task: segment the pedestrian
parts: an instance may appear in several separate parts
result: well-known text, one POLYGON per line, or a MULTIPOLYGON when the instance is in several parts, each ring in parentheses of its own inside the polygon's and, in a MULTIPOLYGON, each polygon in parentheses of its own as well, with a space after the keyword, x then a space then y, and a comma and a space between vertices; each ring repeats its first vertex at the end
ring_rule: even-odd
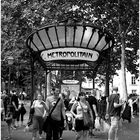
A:
POLYGON ((59 96, 59 88, 56 87, 52 89, 53 93, 53 94, 46 99, 46 103, 49 108, 49 114, 51 111, 50 120, 48 124, 47 125, 47 129, 46 127, 47 131, 46 136, 46 140, 58 140, 60 139, 60 135, 62 123, 62 119, 64 120, 64 124, 66 124, 66 120, 65 111, 64 102, 59 96), (53 112, 52 110, 53 108, 53 112))
POLYGON ((1 106, 0 107, 1 119, 2 122, 3 120, 3 119, 5 116, 4 105, 2 97, 0 99, 1 106))
POLYGON ((110 117, 111 123, 111 124, 108 134, 108 140, 118 140, 118 131, 119 127, 118 129, 121 113, 122 107, 124 104, 123 100, 122 102, 120 102, 118 92, 118 87, 113 87, 113 91, 111 95, 109 96, 107 104, 107 111, 106 118, 110 117))
POLYGON ((100 105, 100 110, 98 110, 98 114, 101 120, 102 118, 104 121, 106 113, 106 112, 107 98, 105 94, 105 92, 103 92, 101 96, 100 105))
POLYGON ((7 112, 7 107, 9 103, 10 105, 10 99, 8 95, 7 94, 6 90, 4 90, 1 97, 2 97, 4 106, 4 111, 6 116, 7 112))
POLYGON ((8 137, 5 139, 11 139, 11 131, 12 121, 13 115, 11 105, 8 105, 7 107, 7 111, 6 115, 4 119, 6 121, 7 125, 7 126, 8 134, 7 132, 8 137))
POLYGON ((18 113, 19 102, 17 93, 15 89, 13 91, 12 89, 11 95, 12 93, 11 97, 11 101, 13 116, 13 120, 12 125, 13 123, 12 128, 15 129, 19 126, 19 122, 18 118, 19 112, 18 113))
POLYGON ((42 100, 42 95, 40 93, 37 95, 37 99, 33 101, 31 108, 31 109, 34 108, 34 111, 32 121, 32 140, 35 140, 37 136, 37 131, 39 131, 39 139, 43 139, 42 138, 41 134, 42 136, 43 126, 45 114, 48 110, 48 109, 45 102, 42 100))
POLYGON ((65 108, 66 111, 70 111, 69 101, 70 101, 68 96, 63 93, 62 94, 62 98, 64 102, 65 108))
POLYGON ((95 89, 96 93, 96 97, 97 101, 100 101, 101 99, 101 90, 100 90, 97 88, 95 89))
POLYGON ((19 96, 19 104, 18 113, 18 117, 17 118, 18 122, 21 121, 21 125, 20 123, 21 127, 23 125, 24 117, 24 116, 26 112, 25 106, 24 95, 23 94, 19 96))
POLYGON ((88 134, 90 127, 91 126, 84 126, 84 113, 87 113, 89 116, 92 122, 93 122, 93 118, 91 109, 89 104, 86 100, 85 98, 85 94, 84 92, 80 92, 78 97, 78 101, 74 103, 71 109, 71 112, 75 118, 75 126, 76 136, 76 140, 81 140, 79 139, 88 140, 88 134))
POLYGON ((139 96, 137 96, 137 97, 134 108, 135 108, 135 115, 138 115, 139 109, 139 96))
POLYGON ((90 93, 87 99, 88 102, 92 111, 93 117, 93 124, 90 129, 90 136, 94 136, 93 131, 92 131, 95 127, 95 120, 97 116, 98 118, 97 105, 97 99, 95 98, 96 96, 96 90, 93 89, 90 93))
POLYGON ((107 99, 105 92, 102 92, 101 97, 101 99, 98 103, 98 113, 100 126, 100 130, 104 131, 104 124, 106 121, 105 117, 106 113, 107 99))
POLYGON ((18 101, 19 101, 18 112, 17 120, 18 122, 21 121, 20 126, 24 125, 23 124, 24 118, 25 112, 26 114, 25 103, 25 96, 22 92, 19 94, 18 101))
POLYGON ((137 106, 137 102, 138 98, 135 97, 137 96, 133 96, 132 94, 129 96, 128 103, 131 108, 131 118, 135 118, 134 115, 134 111, 136 111, 137 106))
POLYGON ((134 118, 133 111, 133 103, 134 103, 132 98, 131 95, 128 97, 128 104, 131 108, 131 118, 134 118))
POLYGON ((23 88, 19 94, 19 96, 23 96, 24 94, 24 100, 26 96, 27 98, 27 94, 24 90, 23 88))
MULTIPOLYGON (((60 134, 60 138, 58 139, 62 140, 63 138, 62 139, 63 132, 65 128, 64 124, 65 126, 64 121, 64 119, 62 113, 61 115, 61 121, 60 134)), ((60 93, 62 94, 59 94, 59 97, 63 100, 64 104, 64 107, 65 113, 66 115, 66 111, 68 107, 68 103, 64 101, 66 101, 66 95, 64 93, 60 93)))
MULTIPOLYGON (((75 102, 77 102, 77 98, 79 98, 74 96, 70 99, 69 104, 69 105, 70 111, 72 107, 75 102)), ((73 119, 72 130, 75 131, 75 117, 73 117, 73 119)))
POLYGON ((70 99, 69 104, 69 106, 70 110, 72 106, 76 101, 77 103, 77 100, 75 96, 74 96, 70 99))

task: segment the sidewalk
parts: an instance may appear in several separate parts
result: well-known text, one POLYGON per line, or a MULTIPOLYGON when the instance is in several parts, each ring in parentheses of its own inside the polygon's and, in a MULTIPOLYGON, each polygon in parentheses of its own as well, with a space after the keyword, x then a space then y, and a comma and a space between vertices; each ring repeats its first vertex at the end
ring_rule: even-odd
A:
MULTIPOLYGON (((139 122, 138 118, 134 118, 132 121, 132 123, 129 123, 126 121, 123 122, 123 128, 119 135, 119 140, 139 140, 139 131, 138 122, 139 122)), ((23 127, 19 128, 17 130, 13 130, 12 135, 13 140, 31 140, 31 133, 27 132, 24 132, 24 128, 26 127, 23 127)), ((75 140, 75 133, 71 131, 64 131, 63 136, 63 140, 75 140)), ((99 132, 95 132, 95 137, 91 138, 88 139, 90 140, 107 140, 107 134, 99 132)), ((6 132, 5 132, 2 127, 1 131, 2 129, 2 135, 1 140, 4 140, 3 133, 4 135, 4 132, 6 137, 6 132)), ((43 134, 43 139, 41 140, 45 140, 45 134, 43 134)))
MULTIPOLYGON (((129 123, 126 121, 123 122, 123 126, 121 131, 120 132, 119 136, 119 140, 139 140, 139 117, 137 116, 131 121, 133 122, 129 123)), ((31 140, 31 133, 28 132, 24 132, 24 130, 25 126, 22 126, 15 130, 12 130, 12 136, 13 140, 31 140)), ((107 140, 107 133, 103 133, 98 131, 96 132, 95 133, 95 137, 91 138, 88 139, 90 140, 107 140)), ((75 133, 72 131, 64 131, 63 136, 63 140, 75 140, 75 133)), ((6 124, 5 122, 1 122, 1 140, 4 140, 4 138, 7 134, 6 128, 6 124)), ((26 124, 28 120, 29 106, 29 102, 26 106, 27 112, 25 116, 25 119, 24 124, 26 124)), ((41 140, 45 140, 45 134, 43 134, 43 139, 41 140)))

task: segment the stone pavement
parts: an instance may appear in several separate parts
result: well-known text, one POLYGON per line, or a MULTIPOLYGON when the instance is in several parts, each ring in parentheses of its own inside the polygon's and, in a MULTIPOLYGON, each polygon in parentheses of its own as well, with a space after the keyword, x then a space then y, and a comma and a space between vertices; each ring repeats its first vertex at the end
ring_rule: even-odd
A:
MULTIPOLYGON (((121 130, 120 129, 119 140, 139 140, 139 117, 137 116, 131 121, 133 122, 129 123, 126 121, 123 122, 123 126, 121 130)), ((31 140, 31 133, 27 132, 24 132, 24 130, 25 126, 22 126, 15 130, 12 130, 12 136, 13 140, 31 140)), ((90 140, 107 140, 107 133, 99 132, 101 131, 96 131, 95 133, 95 137, 91 138, 88 139, 90 140)), ((74 140, 75 138, 75 132, 71 131, 64 131, 63 136, 63 140, 74 140)), ((5 140, 4 138, 7 134, 6 127, 6 123, 2 121, 1 124, 1 140, 5 140)), ((24 124, 26 124, 28 120, 29 107, 29 103, 27 103, 26 106, 27 112, 25 116, 25 120, 24 124)), ((45 134, 43 134, 43 139, 41 140, 45 140, 45 134)), ((39 138, 37 139, 39 140, 39 138)))

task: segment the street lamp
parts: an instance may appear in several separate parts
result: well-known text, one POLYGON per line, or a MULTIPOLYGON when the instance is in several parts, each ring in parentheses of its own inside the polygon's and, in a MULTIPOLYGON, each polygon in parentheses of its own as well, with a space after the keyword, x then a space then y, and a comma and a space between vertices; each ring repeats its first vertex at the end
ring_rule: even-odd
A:
POLYGON ((10 87, 11 75, 11 67, 14 61, 14 58, 11 56, 10 55, 7 59, 9 68, 9 74, 8 87, 8 92, 10 95, 10 87))

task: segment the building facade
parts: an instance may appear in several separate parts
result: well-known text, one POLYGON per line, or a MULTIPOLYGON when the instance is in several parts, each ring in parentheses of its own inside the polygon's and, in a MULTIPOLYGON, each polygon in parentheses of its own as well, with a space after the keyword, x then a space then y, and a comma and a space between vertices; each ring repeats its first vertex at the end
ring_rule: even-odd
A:
MULTIPOLYGON (((140 79, 138 78, 136 79, 135 75, 131 74, 130 72, 126 72, 126 77, 127 91, 128 95, 131 94, 135 94, 140 95, 140 81, 139 81, 140 79)), ((119 75, 114 75, 113 78, 112 83, 110 83, 110 92, 109 94, 111 94, 113 85, 114 86, 117 86, 119 90, 118 92, 119 92, 121 97, 123 98, 122 87, 123 89, 122 84, 122 77, 121 79, 122 75, 121 77, 122 74, 120 69, 118 72, 117 70, 117 74, 119 75)), ((92 90, 93 88, 93 84, 92 80, 90 80, 86 79, 86 83, 85 81, 82 85, 82 88, 86 89, 88 92, 88 90, 92 90)), ((102 91, 103 93, 105 90, 105 86, 97 86, 99 85, 95 83, 95 88, 96 88, 102 91)))
MULTIPOLYGON (((131 94, 136 94, 140 95, 140 85, 139 78, 136 79, 135 75, 131 74, 130 72, 126 72, 126 79, 127 89, 128 95, 131 94)), ((122 87, 121 72, 121 71, 116 72, 119 74, 117 76, 116 74, 113 78, 113 85, 118 86, 119 90, 119 91, 122 95, 124 93, 121 93, 123 87, 122 87)))

